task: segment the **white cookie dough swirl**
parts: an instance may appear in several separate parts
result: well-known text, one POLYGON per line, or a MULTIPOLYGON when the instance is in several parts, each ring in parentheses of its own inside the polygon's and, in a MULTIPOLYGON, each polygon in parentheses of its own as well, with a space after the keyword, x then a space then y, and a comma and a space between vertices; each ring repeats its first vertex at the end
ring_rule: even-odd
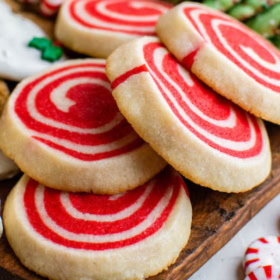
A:
POLYGON ((0 124, 6 133, 0 136, 0 144, 6 154, 12 158, 24 172, 44 185, 67 191, 91 191, 104 194, 112 194, 134 188, 146 182, 161 170, 166 164, 135 132, 119 111, 111 92, 111 86, 105 74, 105 61, 94 59, 68 61, 23 81, 14 91, 9 101, 0 124))
POLYGON ((13 95, 13 110, 19 120, 24 124, 32 138, 37 140, 52 148, 77 159, 85 161, 89 161, 100 160, 116 156, 130 151, 140 146, 144 143, 136 134, 120 113, 111 95, 110 84, 105 75, 105 65, 103 60, 92 63, 88 62, 62 67, 58 69, 31 81, 21 89, 18 93, 13 95))
POLYGON ((13 249, 24 265, 43 276, 53 279, 67 280, 72 279, 140 279, 158 273, 174 261, 186 243, 189 237, 192 211, 187 188, 179 174, 169 167, 148 183, 132 191, 112 196, 62 192, 47 188, 26 176, 23 177, 10 194, 5 205, 4 214, 4 221, 7 237, 13 249))

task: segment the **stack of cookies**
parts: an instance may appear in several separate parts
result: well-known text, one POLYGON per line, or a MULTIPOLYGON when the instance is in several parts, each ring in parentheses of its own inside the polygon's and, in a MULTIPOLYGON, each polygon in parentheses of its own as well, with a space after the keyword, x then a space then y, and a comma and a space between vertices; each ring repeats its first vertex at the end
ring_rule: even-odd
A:
POLYGON ((60 9, 55 28, 56 39, 74 51, 96 58, 76 59, 58 63, 44 71, 23 80, 14 90, 5 107, 0 123, 0 147, 19 167, 25 174, 11 192, 5 204, 4 225, 8 240, 15 253, 26 267, 45 277, 62 280, 141 279, 157 274, 174 262, 188 241, 191 226, 192 210, 187 187, 178 172, 195 183, 223 192, 245 192, 262 183, 271 171, 271 153, 266 129, 261 118, 280 124, 280 114, 277 109, 280 102, 280 54, 275 48, 258 35, 230 17, 199 4, 186 2, 172 8, 168 3, 152 0, 66 0, 60 9))

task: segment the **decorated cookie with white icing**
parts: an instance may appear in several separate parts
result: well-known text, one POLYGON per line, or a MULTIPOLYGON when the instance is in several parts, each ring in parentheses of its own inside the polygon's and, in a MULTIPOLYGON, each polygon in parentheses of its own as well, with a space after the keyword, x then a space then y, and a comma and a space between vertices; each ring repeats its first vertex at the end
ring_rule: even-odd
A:
POLYGON ((3 78, 11 80, 19 81, 29 76, 37 73, 51 66, 53 64, 42 59, 41 54, 38 50, 28 47, 28 43, 35 37, 46 37, 46 34, 33 22, 19 15, 14 14, 9 7, 4 1, 0 1, 0 78, 3 78))
POLYGON ((200 4, 189 2, 185 2, 172 9, 160 18, 157 24, 157 32, 161 40, 167 47, 182 63, 186 67, 190 70, 209 86, 244 109, 259 117, 275 123, 280 124, 280 54, 278 50, 266 40, 256 33, 241 23, 229 16, 200 4))
POLYGON ((266 266, 260 267, 253 271, 248 274, 244 280, 279 280, 280 278, 280 266, 274 266, 268 265, 266 266))
POLYGON ((113 95, 116 100, 120 110, 141 137, 146 141, 177 170, 194 182, 220 191, 231 192, 247 191, 265 180, 271 170, 271 153, 266 130, 263 122, 214 92, 189 72, 182 67, 157 39, 146 37, 126 44, 117 49, 107 60, 106 72, 112 83, 113 95))
MULTIPOLYGON (((258 239, 251 243, 245 254, 244 261, 244 269, 246 275, 250 275, 251 272, 255 272, 257 268, 264 267, 271 267, 280 266, 280 237, 276 236, 269 236, 263 237, 258 239)), ((260 268, 259 273, 263 270, 260 268)), ((259 279, 267 279, 265 278, 256 278, 259 279)))
POLYGON ((38 75, 26 79, 16 87, 6 106, 1 120, 0 127, 5 133, 0 135, 0 145, 4 152, 12 158, 24 172, 44 185, 68 191, 80 191, 111 194, 134 188, 146 182, 161 170, 166 165, 165 161, 152 150, 135 132, 119 111, 111 92, 111 86, 105 74, 105 60, 99 59, 85 59, 81 60, 73 60, 59 64, 38 75))
POLYGON ((57 20, 55 33, 57 38, 68 47, 76 51, 96 57, 107 57, 115 49, 122 44, 134 38, 146 35, 155 35, 155 26, 160 15, 169 10, 172 6, 166 2, 155 0, 67 0, 62 6, 57 20))
POLYGON ((126 193, 110 196, 81 193, 67 193, 47 188, 25 175, 14 188, 6 200, 4 211, 4 225, 7 238, 15 253, 24 265, 37 273, 50 279, 69 280, 85 279, 92 280, 106 280, 111 279, 118 280, 141 279, 158 273, 174 262, 186 244, 189 238, 192 215, 192 210, 187 188, 181 177, 172 168, 168 167, 148 183, 126 193))

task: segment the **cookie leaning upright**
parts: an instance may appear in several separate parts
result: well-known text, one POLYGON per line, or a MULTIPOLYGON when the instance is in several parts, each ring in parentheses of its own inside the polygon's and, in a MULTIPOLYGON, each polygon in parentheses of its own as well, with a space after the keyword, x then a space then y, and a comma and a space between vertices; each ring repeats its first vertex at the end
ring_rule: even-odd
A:
POLYGON ((12 94, 5 108, 0 124, 0 145, 6 155, 12 158, 24 172, 41 183, 54 188, 70 191, 81 191, 111 194, 134 188, 147 181, 160 171, 166 164, 135 132, 120 113, 112 96, 110 84, 105 74, 105 61, 96 59, 85 59, 65 62, 51 68, 47 71, 26 79, 18 85, 12 94))
POLYGON ((238 21, 218 11, 210 9, 203 5, 189 2, 185 2, 177 6, 161 17, 157 24, 157 32, 160 38, 172 53, 189 69, 208 85, 219 93, 253 114, 269 121, 280 124, 280 53, 275 47, 256 33, 238 21))
POLYGON ((158 19, 163 13, 169 10, 172 6, 164 1, 152 0, 69 0, 64 2, 60 10, 55 29, 56 38, 64 44, 75 51, 92 56, 105 58, 111 54, 114 49, 126 42, 137 37, 148 35, 155 35, 155 26, 158 19))
POLYGON ((44 187, 35 181, 24 175, 9 195, 5 204, 3 219, 7 238, 15 253, 25 266, 43 276, 56 280, 75 280, 79 279, 98 280, 135 280, 154 275, 165 269, 174 262, 189 239, 192 216, 192 209, 187 188, 181 176, 170 167, 168 167, 148 183, 135 189, 119 195, 110 196, 81 193, 66 193, 44 187))
POLYGON ((214 92, 181 66, 167 50, 155 39, 147 37, 126 44, 117 49, 107 60, 106 72, 112 83, 113 95, 116 100, 120 110, 141 137, 146 141, 177 170, 196 183, 221 191, 230 192, 239 192, 248 190, 264 181, 271 169, 271 154, 266 130, 263 121, 247 113, 231 102, 214 92))

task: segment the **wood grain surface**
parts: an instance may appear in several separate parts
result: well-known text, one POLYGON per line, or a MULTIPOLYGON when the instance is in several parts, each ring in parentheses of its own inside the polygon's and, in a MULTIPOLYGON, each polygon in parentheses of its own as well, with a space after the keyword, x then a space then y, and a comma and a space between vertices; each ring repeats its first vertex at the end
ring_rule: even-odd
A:
MULTIPOLYGON (((229 194, 216 192, 193 184, 187 180, 193 207, 193 217, 191 237, 188 244, 179 257, 175 264, 171 266, 168 270, 156 276, 149 278, 149 280, 185 280, 191 275, 236 234, 242 227, 247 222, 275 196, 280 192, 280 127, 271 124, 267 124, 270 138, 273 156, 273 168, 270 177, 260 186, 249 192, 238 194, 229 194)), ((10 248, 4 235, 0 240, 0 280, 36 280, 43 279, 22 266, 10 248)), ((47 20, 39 17, 31 11, 11 0, 4 0, 12 6, 13 10, 31 19, 38 24, 51 36, 53 33, 53 24, 51 20, 47 20)), ((20 177, 19 176, 11 180, 0 182, 0 197, 3 204, 7 195, 12 187, 20 177)))

